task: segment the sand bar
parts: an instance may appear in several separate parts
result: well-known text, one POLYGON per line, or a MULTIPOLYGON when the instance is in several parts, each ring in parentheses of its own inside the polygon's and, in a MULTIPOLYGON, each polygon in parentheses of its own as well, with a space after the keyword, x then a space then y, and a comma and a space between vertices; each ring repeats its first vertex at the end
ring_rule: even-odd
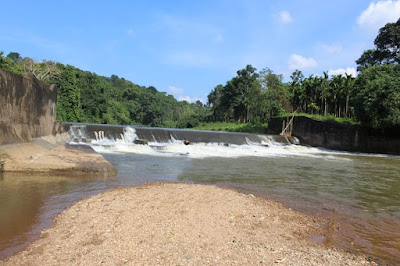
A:
POLYGON ((211 186, 174 183, 159 183, 135 187, 115 189, 81 201, 59 215, 54 226, 42 232, 40 239, 30 245, 23 251, 0 263, 6 265, 253 265, 259 264, 273 265, 370 265, 371 263, 363 256, 328 247, 309 240, 310 235, 323 233, 321 223, 313 218, 284 207, 279 203, 229 190, 211 186))
POLYGON ((68 132, 60 135, 43 137, 35 140, 34 142, 4 145, 0 145, 0 171, 15 172, 45 173, 46 172, 54 174, 95 174, 116 175, 116 170, 112 164, 103 158, 103 156, 89 149, 87 150, 76 149, 64 144, 68 137, 68 132))

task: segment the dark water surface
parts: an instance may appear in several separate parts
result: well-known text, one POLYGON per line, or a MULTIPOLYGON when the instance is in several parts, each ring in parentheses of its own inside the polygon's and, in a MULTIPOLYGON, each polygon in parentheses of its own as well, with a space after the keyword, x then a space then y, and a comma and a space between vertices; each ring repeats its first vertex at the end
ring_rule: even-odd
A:
POLYGON ((280 201, 290 207, 316 215, 322 215, 333 219, 332 235, 327 236, 327 241, 354 251, 360 251, 394 264, 400 263, 400 159, 396 157, 368 156, 341 153, 332 155, 327 153, 316 156, 250 157, 222 157, 190 158, 186 156, 159 156, 129 153, 104 153, 104 157, 114 164, 118 171, 118 176, 113 178, 93 177, 44 176, 4 173, 0 177, 0 256, 4 258, 22 249, 31 241, 37 238, 40 231, 52 224, 52 218, 79 200, 115 187, 137 185, 148 182, 175 181, 193 183, 216 184, 280 201))

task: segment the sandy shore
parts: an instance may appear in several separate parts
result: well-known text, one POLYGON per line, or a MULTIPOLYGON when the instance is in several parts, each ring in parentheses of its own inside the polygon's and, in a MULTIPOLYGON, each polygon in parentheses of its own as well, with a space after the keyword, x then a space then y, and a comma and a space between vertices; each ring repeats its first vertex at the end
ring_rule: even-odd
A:
POLYGON ((0 263, 6 265, 153 265, 254 265, 258 264, 305 265, 369 265, 368 261, 362 256, 327 247, 309 240, 310 236, 323 233, 321 223, 311 217, 286 208, 278 203, 233 191, 212 186, 164 183, 147 185, 137 187, 116 189, 79 202, 58 216, 54 226, 42 232, 40 239, 30 245, 27 249, 0 263))
POLYGON ((34 142, 16 144, 4 145, 0 146, 0 171, 19 172, 49 172, 57 174, 86 174, 84 173, 93 174, 116 174, 116 170, 113 165, 103 158, 103 156, 92 151, 75 149, 64 145, 69 135, 66 133, 60 135, 43 137, 35 140, 34 142))

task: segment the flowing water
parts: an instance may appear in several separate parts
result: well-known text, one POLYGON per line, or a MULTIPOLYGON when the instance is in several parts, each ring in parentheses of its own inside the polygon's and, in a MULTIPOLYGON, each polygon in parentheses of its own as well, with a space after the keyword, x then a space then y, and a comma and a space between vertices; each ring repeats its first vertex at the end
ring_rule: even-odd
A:
POLYGON ((88 176, 78 177, 40 176, 21 174, 3 173, 0 177, 0 256, 6 257, 23 248, 31 241, 38 237, 39 232, 52 224, 52 219, 60 212, 79 200, 115 187, 137 185, 148 182, 171 181, 194 183, 215 184, 266 197, 280 201, 290 207, 315 215, 323 216, 332 220, 330 233, 320 240, 354 251, 360 251, 394 264, 400 263, 400 157, 392 156, 347 153, 294 145, 276 136, 261 136, 242 134, 233 134, 207 133, 212 142, 198 142, 205 133, 182 131, 152 131, 121 127, 123 131, 115 130, 111 138, 109 129, 87 132, 80 131, 79 136, 71 130, 71 144, 85 142, 111 162, 118 169, 118 176, 110 178, 88 176), (131 144, 139 136, 151 140, 148 145, 131 144), (193 143, 187 146, 181 142, 187 135, 193 143))

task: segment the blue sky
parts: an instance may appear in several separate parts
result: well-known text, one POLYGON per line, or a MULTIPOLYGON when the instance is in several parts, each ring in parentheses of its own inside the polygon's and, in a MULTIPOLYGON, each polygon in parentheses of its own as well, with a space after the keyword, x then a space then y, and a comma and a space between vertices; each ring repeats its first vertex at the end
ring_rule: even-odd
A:
POLYGON ((239 0, 165 1, 161 0, 145 1, 39 1, 2 1, 0 21, 0 50, 7 54, 14 51, 37 60, 53 60, 106 76, 114 74, 143 86, 154 86, 159 90, 173 95, 180 100, 195 101, 199 99, 205 102, 210 91, 218 84, 223 84, 236 75, 236 71, 250 64, 260 70, 267 67, 279 74, 283 74, 286 82, 294 69, 299 68, 306 76, 328 70, 332 74, 347 72, 355 74, 355 61, 364 50, 371 48, 380 27, 389 22, 395 22, 400 16, 400 0, 371 1, 367 0, 338 0, 332 1, 310 0, 239 0))

